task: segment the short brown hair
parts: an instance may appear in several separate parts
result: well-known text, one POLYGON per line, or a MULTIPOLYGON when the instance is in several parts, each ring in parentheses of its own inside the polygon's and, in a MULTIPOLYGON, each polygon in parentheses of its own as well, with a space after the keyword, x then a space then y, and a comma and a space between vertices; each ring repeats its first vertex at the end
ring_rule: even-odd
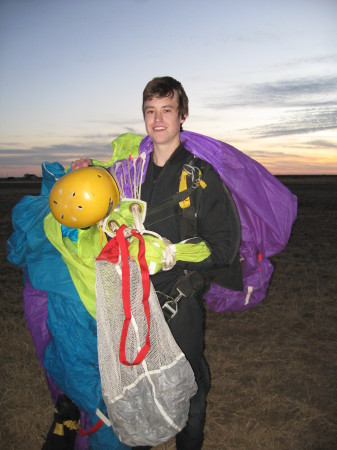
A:
POLYGON ((177 91, 178 97, 178 110, 180 118, 185 119, 188 115, 188 98, 183 87, 181 83, 173 78, 168 76, 161 77, 156 77, 151 80, 146 86, 143 92, 143 105, 142 103, 143 116, 145 113, 144 106, 146 101, 154 97, 164 98, 167 97, 173 98, 174 94, 174 91, 177 91))

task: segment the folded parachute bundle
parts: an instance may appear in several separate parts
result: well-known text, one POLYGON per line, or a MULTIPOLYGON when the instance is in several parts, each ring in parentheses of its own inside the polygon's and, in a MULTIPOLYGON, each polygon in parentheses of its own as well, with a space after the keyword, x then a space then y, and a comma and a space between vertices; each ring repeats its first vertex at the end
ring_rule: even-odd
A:
POLYGON ((124 225, 117 230, 116 237, 110 240, 96 260, 96 301, 97 335, 99 363, 103 395, 114 430, 121 441, 132 446, 157 445, 168 440, 182 430, 188 419, 190 399, 196 392, 197 388, 191 366, 176 343, 165 320, 154 288, 150 281, 148 268, 144 256, 144 244, 142 236, 133 229, 132 234, 140 241, 138 259, 140 270, 135 261, 129 261, 127 229, 124 225))
MULTIPOLYGON (((40 196, 26 196, 13 208, 13 223, 14 231, 7 243, 7 253, 9 261, 23 268, 25 285, 24 294, 25 317, 40 363, 46 371, 47 382, 54 402, 64 393, 74 402, 81 412, 81 428, 90 431, 98 421, 97 410, 106 411, 102 393, 98 366, 96 322, 94 316, 95 306, 95 278, 90 274, 95 268, 88 263, 100 253, 99 232, 95 232, 91 229, 81 231, 74 228, 70 239, 50 217, 49 193, 56 181, 65 174, 64 168, 56 163, 51 164, 45 163, 43 167, 43 181, 40 196), (85 278, 89 284, 93 279, 93 285, 86 298, 86 306, 78 292, 84 290, 85 278), (85 257, 79 274, 85 273, 76 287, 71 276, 76 277, 75 267, 81 267, 81 256, 85 257), (69 247, 75 250, 79 244, 82 248, 70 256, 69 247), (51 241, 47 238, 45 227, 47 225, 47 234, 51 237, 51 241), (67 256, 63 260, 63 250, 67 256), (72 273, 68 270, 72 264, 72 273)), ((89 447, 94 450, 125 450, 129 447, 118 440, 111 427, 104 424, 89 436, 78 433, 75 442, 75 450, 87 450, 89 447)))
MULTIPOLYGON (((97 420, 96 410, 108 411, 116 431, 123 437, 133 432, 122 425, 118 431, 111 405, 119 401, 129 392, 127 383, 119 387, 123 393, 121 398, 105 389, 106 384, 110 390, 112 382, 105 379, 98 362, 95 284, 96 278, 95 260, 102 249, 101 233, 95 225, 85 230, 62 228, 51 215, 48 202, 49 193, 57 179, 66 173, 58 163, 43 166, 44 179, 40 198, 26 197, 15 207, 13 214, 14 232, 8 242, 8 259, 23 268, 27 280, 25 304, 26 316, 40 360, 46 370, 48 383, 55 401, 59 393, 65 393, 81 411, 81 424, 86 423, 89 429, 97 420), (33 326, 36 319, 40 325, 33 326)), ((265 296, 273 270, 269 257, 282 250, 288 242, 293 222, 296 216, 296 197, 261 165, 228 144, 194 133, 182 131, 181 139, 186 149, 199 158, 211 163, 231 192, 240 217, 242 235, 240 249, 240 254, 243 278, 243 290, 238 292, 213 283, 205 297, 211 309, 220 312, 242 311, 257 305, 265 296)), ((141 197, 141 183, 144 179, 153 144, 150 138, 127 134, 119 137, 113 143, 113 157, 107 162, 94 161, 94 165, 113 168, 127 198, 141 197)), ((129 448, 118 440, 111 427, 104 425, 87 439, 76 439, 75 448, 82 449, 88 448, 112 450, 129 448)), ((118 266, 103 260, 96 260, 99 275, 113 270, 118 277, 118 266)), ((163 441, 163 436, 137 440, 134 435, 127 443, 139 445, 163 441)), ((141 284, 136 264, 130 263, 130 271, 137 289, 141 284)), ((187 397, 193 394, 193 382, 187 375, 187 397)), ((138 367, 145 372, 137 377, 151 382, 142 362, 138 367)), ((100 296, 97 310, 110 305, 100 296)), ((186 412, 182 412, 183 421, 172 428, 176 430, 184 425, 186 412)), ((141 328, 146 327, 147 322, 142 315, 141 328)), ((179 358, 179 349, 171 361, 179 358)), ((121 419, 122 424, 128 420, 126 416, 121 419)), ((140 427, 136 434, 142 435, 140 427)), ((103 329, 98 325, 98 334, 103 329)), ((154 301, 152 309, 156 308, 154 301)))

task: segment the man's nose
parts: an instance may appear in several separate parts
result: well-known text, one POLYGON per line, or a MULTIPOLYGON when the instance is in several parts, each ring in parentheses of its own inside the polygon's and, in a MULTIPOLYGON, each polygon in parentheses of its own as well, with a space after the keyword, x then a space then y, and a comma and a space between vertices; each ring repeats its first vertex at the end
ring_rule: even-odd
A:
POLYGON ((156 111, 155 114, 155 121, 160 121, 162 119, 162 115, 161 111, 156 111))

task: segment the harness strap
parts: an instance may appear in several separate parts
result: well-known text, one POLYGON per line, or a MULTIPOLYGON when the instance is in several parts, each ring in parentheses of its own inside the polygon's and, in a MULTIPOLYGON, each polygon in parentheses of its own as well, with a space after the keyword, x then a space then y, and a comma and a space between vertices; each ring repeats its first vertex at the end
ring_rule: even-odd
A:
POLYGON ((179 305, 180 301, 184 298, 187 300, 191 299, 192 296, 205 288, 204 278, 200 273, 196 271, 192 271, 180 277, 174 287, 170 296, 157 292, 157 294, 161 294, 165 296, 166 300, 164 304, 162 304, 162 310, 165 318, 168 323, 175 317, 179 310, 179 305), (177 295, 174 298, 173 295, 177 295))
POLYGON ((192 185, 184 191, 177 193, 169 197, 165 200, 154 205, 148 208, 144 224, 145 228, 146 228, 175 214, 175 209, 177 205, 191 195, 195 191, 199 191, 202 185, 192 185))

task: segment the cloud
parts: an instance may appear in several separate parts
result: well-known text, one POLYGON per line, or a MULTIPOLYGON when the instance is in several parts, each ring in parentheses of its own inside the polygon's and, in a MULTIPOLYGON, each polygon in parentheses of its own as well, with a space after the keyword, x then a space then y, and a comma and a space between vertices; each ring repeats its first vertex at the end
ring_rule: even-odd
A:
POLYGON ((310 133, 337 128, 337 76, 323 76, 322 77, 300 78, 289 80, 281 80, 274 82, 256 83, 240 86, 236 86, 234 92, 225 95, 219 94, 207 103, 207 107, 214 110, 224 110, 228 111, 235 109, 248 108, 252 110, 265 109, 271 117, 279 116, 276 122, 263 124, 249 129, 239 130, 258 138, 310 133))
POLYGON ((21 166, 23 167, 27 165, 31 166, 34 165, 38 166, 47 161, 51 162, 58 161, 67 164, 73 160, 83 157, 90 157, 100 159, 106 159, 110 158, 112 151, 110 145, 103 145, 99 143, 92 143, 89 145, 71 145, 65 144, 33 147, 29 149, 22 149, 18 148, 14 149, 1 149, 0 152, 1 166, 21 166))
POLYGON ((319 154, 315 156, 303 155, 280 152, 273 152, 260 150, 246 152, 249 156, 262 164, 270 171, 275 174, 317 174, 327 173, 335 174, 337 169, 337 164, 332 164, 326 160, 322 160, 319 154))
MULTIPOLYGON (((32 164, 39 165, 46 161, 58 161, 68 163, 76 159, 83 157, 88 157, 106 160, 110 158, 112 153, 111 141, 121 135, 120 131, 119 133, 107 133, 109 134, 99 133, 85 134, 80 137, 81 143, 76 145, 70 144, 64 144, 36 146, 26 149, 14 142, 6 142, 0 143, 0 160, 2 166, 10 166, 19 164, 23 166, 32 164)), ((132 127, 124 127, 123 133, 129 132, 139 134, 135 132, 132 127)), ((73 136, 78 142, 79 136, 73 136)))
POLYGON ((328 149, 337 149, 337 143, 332 142, 324 140, 312 140, 314 141, 309 141, 305 144, 307 148, 308 146, 312 147, 316 147, 328 149))
POLYGON ((322 64, 326 64, 329 66, 336 64, 337 60, 337 53, 329 53, 327 54, 321 54, 309 57, 297 57, 293 59, 288 60, 288 62, 283 61, 277 64, 273 64, 272 69, 274 73, 276 69, 277 70, 282 70, 290 68, 292 69, 299 68, 303 69, 303 66, 310 66, 309 68, 307 67, 306 70, 312 70, 314 66, 322 68, 322 64))
POLYGON ((325 130, 337 129, 337 108, 313 108, 309 109, 289 111, 284 114, 277 123, 272 123, 252 128, 247 131, 255 137, 261 138, 300 134, 304 134, 317 132, 325 130))
POLYGON ((208 107, 214 110, 244 108, 257 109, 274 110, 271 116, 279 115, 279 120, 241 131, 246 132, 255 137, 259 138, 310 133, 337 128, 337 76, 323 76, 322 77, 300 78, 289 80, 280 80, 275 82, 255 83, 236 87, 235 91, 223 98, 223 95, 219 95, 208 103, 208 107))
POLYGON ((282 80, 275 82, 258 83, 240 86, 237 86, 233 94, 219 95, 206 105, 209 108, 219 110, 223 109, 248 107, 261 108, 315 107, 327 107, 336 105, 337 97, 337 77, 333 76, 325 76, 327 77, 286 80, 282 80))

